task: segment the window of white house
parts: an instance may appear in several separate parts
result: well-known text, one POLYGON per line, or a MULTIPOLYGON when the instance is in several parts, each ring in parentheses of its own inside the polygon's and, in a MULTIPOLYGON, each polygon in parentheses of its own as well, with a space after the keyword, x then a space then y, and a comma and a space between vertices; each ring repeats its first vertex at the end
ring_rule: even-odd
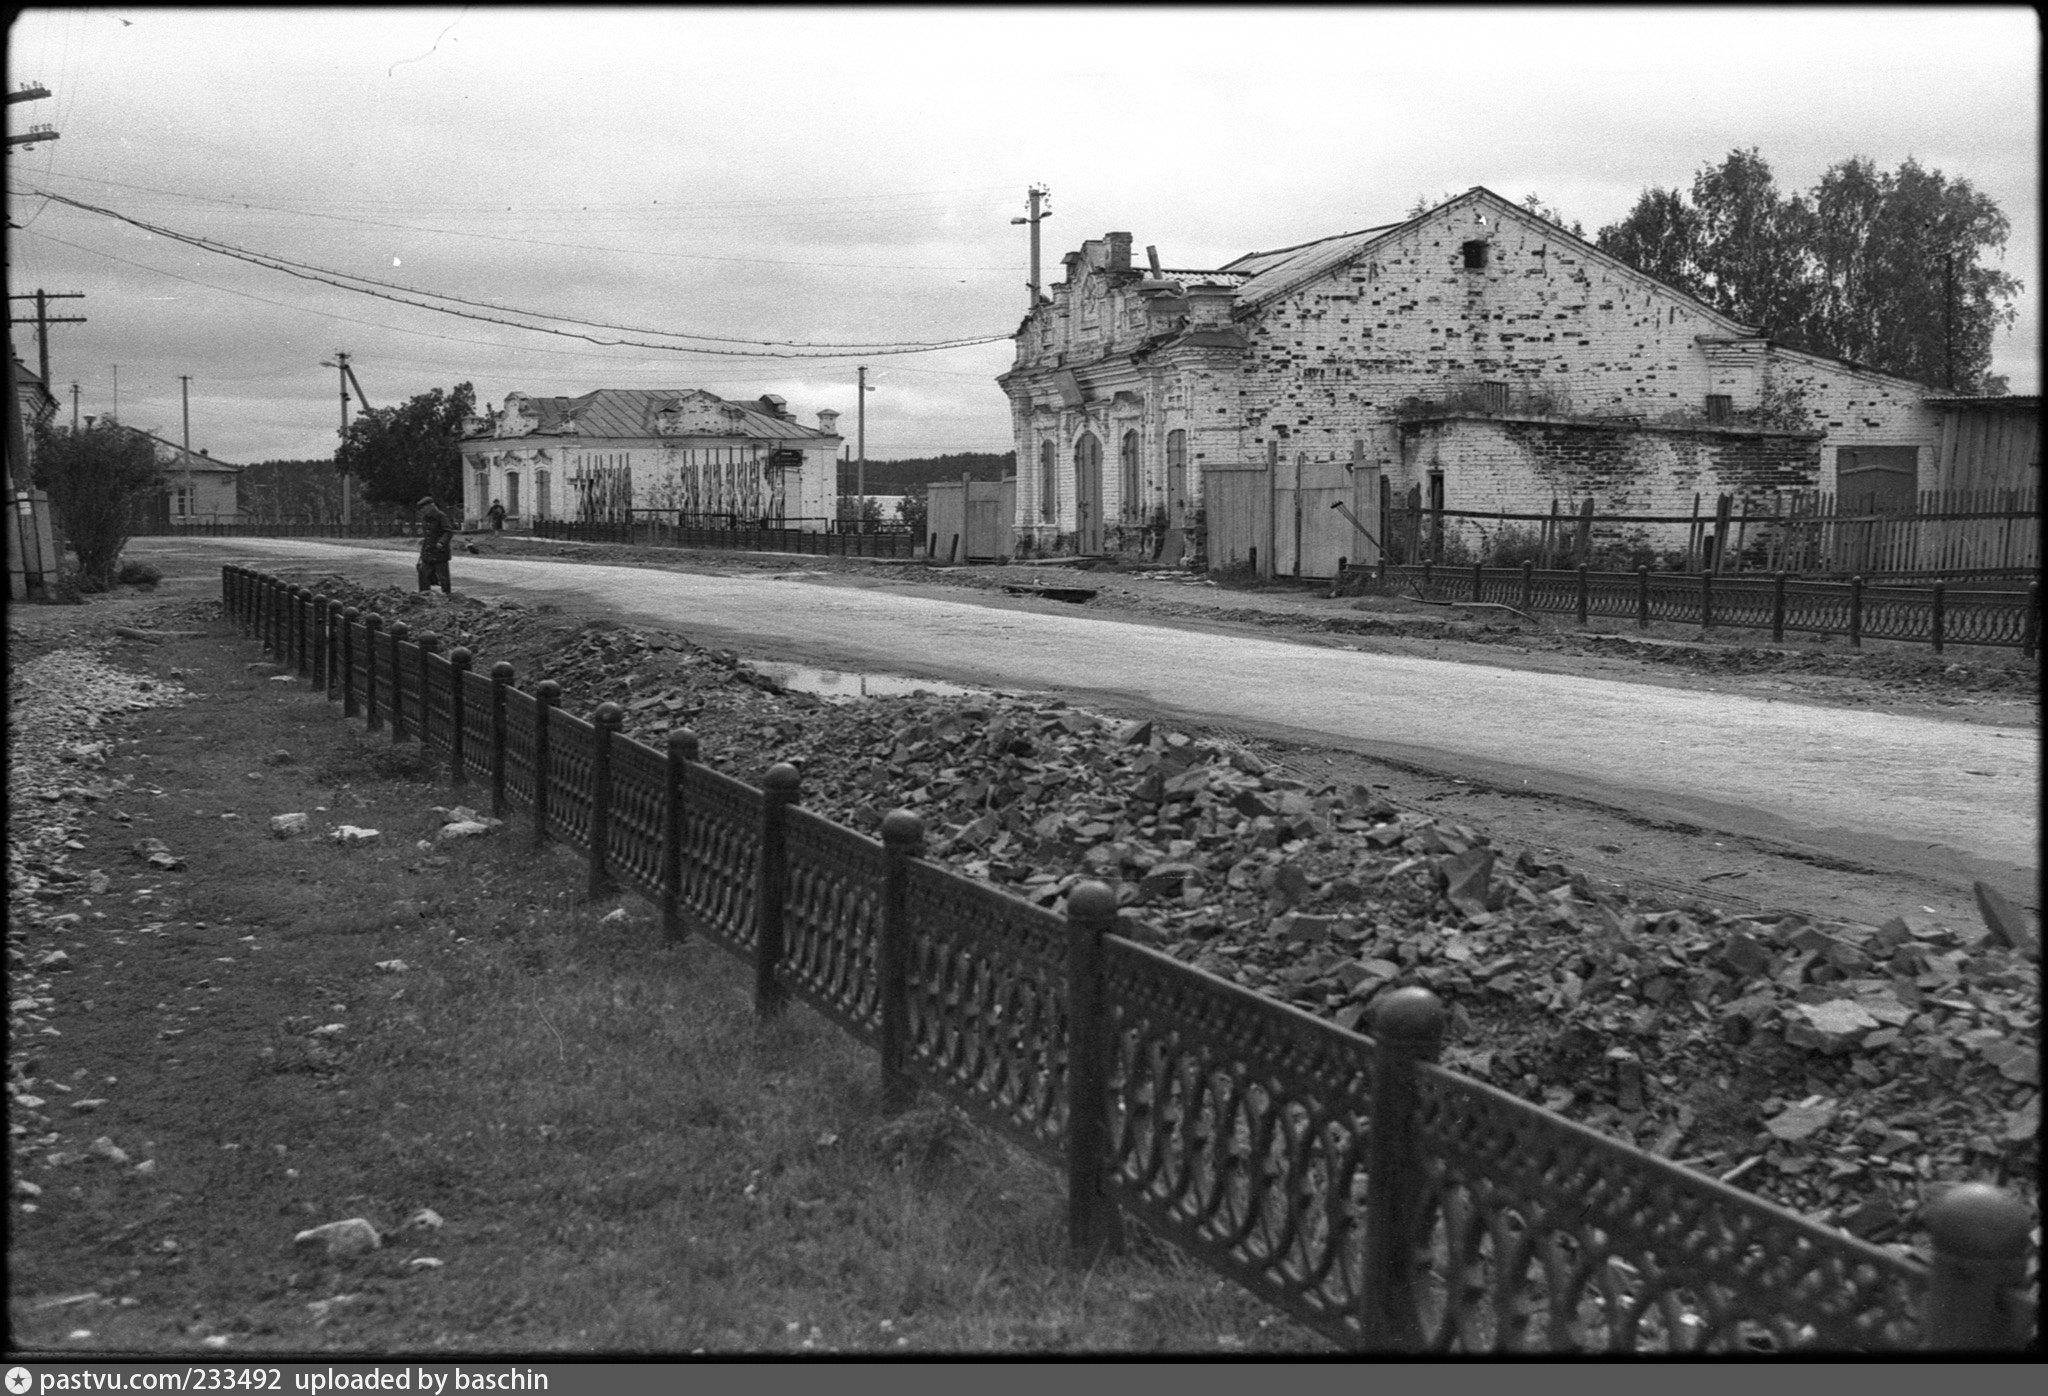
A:
POLYGON ((185 518, 191 517, 195 511, 196 500, 194 487, 187 484, 178 484, 171 489, 171 510, 174 517, 185 518))
POLYGON ((1053 442, 1048 440, 1041 443, 1040 458, 1040 509, 1042 519, 1047 522, 1055 522, 1057 515, 1057 495, 1056 450, 1053 442))
POLYGON ((1483 240, 1473 240, 1462 243, 1464 269, 1477 270, 1485 269, 1488 264, 1488 243, 1483 240))
POLYGON ((503 501, 508 514, 515 515, 520 514, 520 478, 518 472, 508 470, 505 475, 504 494, 503 501))
POLYGON ((1120 458, 1122 489, 1122 511, 1125 517, 1135 519, 1140 513, 1140 477, 1139 458, 1140 440, 1138 431, 1128 429, 1122 436, 1120 444, 1120 458))
POLYGON ((537 470, 535 474, 534 501, 534 513, 536 517, 543 518, 551 517, 551 491, 550 472, 545 470, 537 470))

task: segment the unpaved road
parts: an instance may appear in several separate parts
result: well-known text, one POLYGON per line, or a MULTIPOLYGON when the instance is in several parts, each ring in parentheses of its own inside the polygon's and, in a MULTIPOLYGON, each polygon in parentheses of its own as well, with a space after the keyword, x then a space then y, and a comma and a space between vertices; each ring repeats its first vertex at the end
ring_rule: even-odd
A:
MULTIPOLYGON (((1872 869, 1966 893, 1971 878, 1986 878, 2030 902, 2039 860, 2037 732, 1633 683, 1362 651, 1347 642, 1282 640, 1095 617, 1054 603, 961 593, 834 585, 829 578, 723 574, 700 558, 693 572, 465 556, 456 562, 461 590, 662 626, 760 658, 1065 693, 1112 710, 1156 712, 1453 778, 1509 796, 1559 796, 1569 805, 1627 812, 1632 822, 1718 832, 1808 863, 1872 869)), ((138 541, 136 548, 271 565, 332 569, 369 584, 411 584, 411 554, 375 545, 264 539, 138 541)))

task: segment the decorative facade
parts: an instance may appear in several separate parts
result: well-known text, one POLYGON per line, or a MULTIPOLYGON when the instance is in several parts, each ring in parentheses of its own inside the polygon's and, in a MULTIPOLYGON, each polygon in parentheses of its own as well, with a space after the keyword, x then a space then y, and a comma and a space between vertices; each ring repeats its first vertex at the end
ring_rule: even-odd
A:
POLYGON ((1130 233, 1110 233, 1065 256, 1066 280, 1048 289, 1017 331, 1015 365, 998 379, 1010 399, 1018 460, 1017 527, 1020 544, 1043 552, 1172 554, 1202 520, 1204 468, 1251 466, 1274 455, 1295 466, 1372 467, 1398 495, 1415 488, 1444 508, 1539 513, 1554 499, 1594 499, 1601 512, 1670 513, 1725 492, 1751 502, 1785 489, 1836 490, 1838 471, 1879 463, 1930 481, 1939 433, 1928 386, 1784 347, 1481 187, 1409 220, 1237 259, 1210 272, 1132 266, 1130 233))
POLYGON ((460 446, 465 487, 461 510, 470 521, 481 520, 493 501, 500 501, 514 523, 537 518, 623 522, 629 510, 658 510, 743 524, 770 523, 822 532, 835 513, 836 461, 843 440, 835 431, 837 412, 820 411, 816 428, 800 424, 775 395, 735 403, 701 390, 604 390, 573 398, 508 394, 501 407, 468 420, 460 446))

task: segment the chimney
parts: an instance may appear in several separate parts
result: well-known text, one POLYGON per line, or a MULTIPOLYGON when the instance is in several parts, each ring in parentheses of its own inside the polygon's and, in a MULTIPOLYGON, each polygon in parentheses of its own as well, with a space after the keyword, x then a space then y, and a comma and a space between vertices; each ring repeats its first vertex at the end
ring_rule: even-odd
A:
POLYGON ((770 394, 765 394, 758 401, 762 410, 773 416, 787 419, 790 415, 786 409, 786 400, 778 395, 770 394))
POLYGON ((1128 273, 1131 269, 1131 255, 1133 236, 1128 232, 1111 232, 1104 235, 1108 245, 1108 270, 1113 273, 1128 273))
POLYGON ((817 413, 820 430, 827 434, 836 434, 836 423, 840 414, 837 410, 825 409, 817 413))

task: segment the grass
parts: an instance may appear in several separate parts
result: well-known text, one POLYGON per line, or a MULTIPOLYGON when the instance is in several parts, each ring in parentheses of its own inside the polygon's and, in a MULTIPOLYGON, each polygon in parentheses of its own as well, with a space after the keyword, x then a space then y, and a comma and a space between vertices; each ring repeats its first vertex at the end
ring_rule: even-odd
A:
POLYGON ((636 898, 583 899, 580 857, 534 846, 521 816, 492 837, 419 847, 439 824, 431 809, 487 797, 443 783, 414 750, 341 719, 339 706, 251 666, 257 648, 222 624, 125 661, 162 675, 179 666, 194 700, 113 724, 128 739, 112 761, 135 785, 87 809, 72 866, 112 874, 107 893, 54 906, 88 919, 16 938, 34 956, 62 947, 75 967, 54 977, 56 1036, 16 1044, 13 1063, 39 1082, 66 1083, 45 1134, 17 1140, 16 1169, 44 1189, 31 1212, 11 1198, 10 1317, 17 1349, 236 1352, 861 1352, 1316 1351, 1319 1340, 1163 1245, 1145 1239, 1084 1271, 1066 1259, 1060 1177, 930 1101, 893 1120, 881 1113, 874 1056, 801 1006, 768 1023, 753 1016, 748 969, 706 942, 665 945, 651 908, 636 898), (299 1230, 360 1215, 386 1235, 381 1250, 342 1261, 292 1245, 299 1230), (139 838, 161 839, 187 866, 164 874, 128 852, 139 838), (105 1136, 132 1159, 48 1162, 105 1136), (378 842, 343 848, 323 835, 340 822, 381 829, 378 842), (270 815, 309 812, 311 837, 272 838, 270 815), (89 1095, 107 1103, 82 1117, 61 1103, 89 1095), (408 1225, 429 1208, 440 1226, 408 1225))

